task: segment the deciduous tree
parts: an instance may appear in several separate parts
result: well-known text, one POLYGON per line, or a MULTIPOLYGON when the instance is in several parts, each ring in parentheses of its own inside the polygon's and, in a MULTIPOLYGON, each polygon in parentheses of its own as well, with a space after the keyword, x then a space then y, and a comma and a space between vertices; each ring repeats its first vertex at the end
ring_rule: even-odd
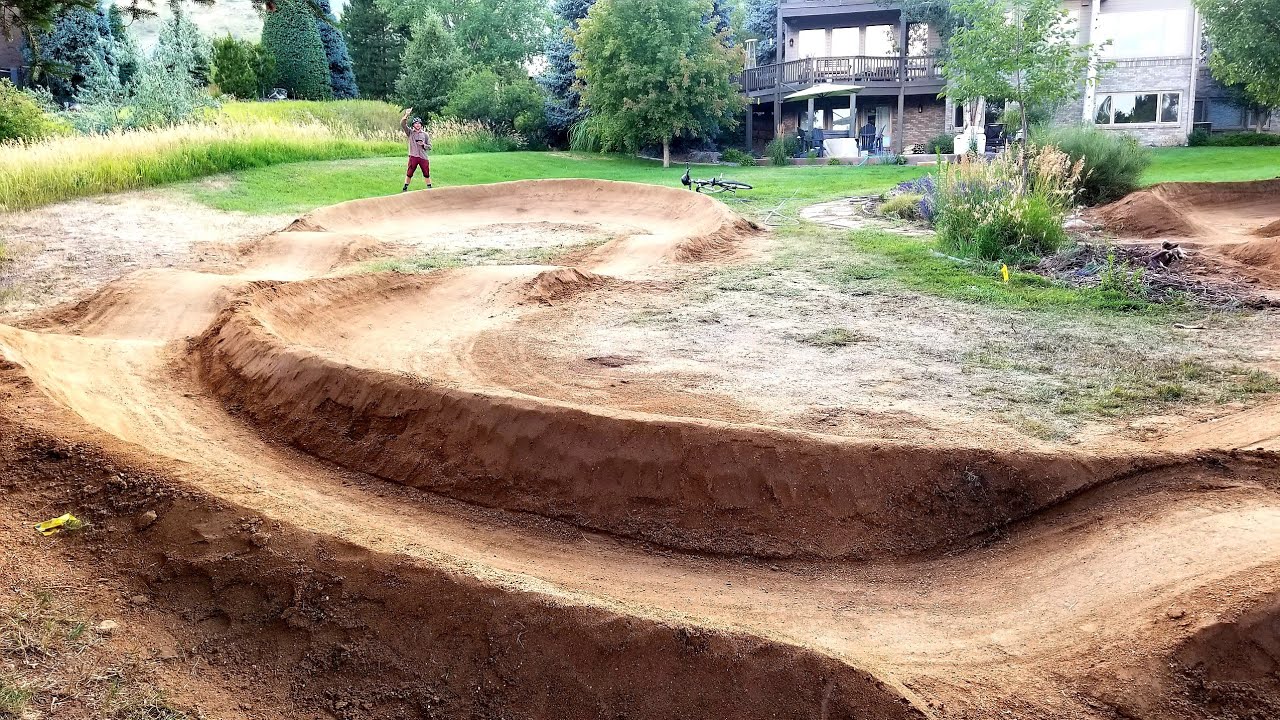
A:
POLYGON ((1088 68, 1090 47, 1076 44, 1076 32, 1059 0, 1012 0, 1006 4, 980 0, 953 0, 951 8, 962 20, 951 38, 948 60, 942 68, 949 85, 944 93, 958 102, 987 98, 1015 101, 1023 137, 1028 135, 1028 110, 1041 111, 1052 108, 1077 96, 1088 68))
POLYGON ((403 71, 396 83, 396 96, 402 105, 414 108, 416 114, 424 117, 440 113, 447 103, 465 65, 453 37, 445 27, 443 19, 437 15, 428 15, 418 21, 412 30, 412 38, 406 50, 403 63, 403 71))
POLYGON ((741 54, 726 46, 727 40, 704 21, 712 11, 711 0, 598 0, 574 34, 584 105, 601 119, 601 126, 633 149, 650 143, 663 145, 664 165, 670 165, 670 142, 679 135, 705 137, 725 124, 733 125, 744 104, 737 87, 731 83, 731 76, 741 71, 741 54))
POLYGON ((1239 88, 1249 101, 1263 107, 1273 108, 1280 107, 1280 0, 1196 0, 1196 5, 1205 18, 1205 29, 1212 46, 1209 62, 1212 73, 1222 83, 1239 88))
POLYGON ((549 13, 546 0, 379 0, 384 10, 399 24, 417 27, 420 20, 431 15, 438 16, 453 39, 467 66, 484 66, 491 67, 523 65, 541 51, 548 32, 549 13))

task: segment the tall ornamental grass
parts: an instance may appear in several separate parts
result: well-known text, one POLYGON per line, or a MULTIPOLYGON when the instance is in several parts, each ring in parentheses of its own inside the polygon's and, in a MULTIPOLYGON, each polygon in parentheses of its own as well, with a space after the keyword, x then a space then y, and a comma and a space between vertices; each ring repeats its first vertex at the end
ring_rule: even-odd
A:
POLYGON ((297 161, 339 159, 394 155, 404 150, 398 142, 364 140, 339 136, 323 125, 259 124, 249 125, 218 124, 183 126, 155 130, 119 131, 101 135, 52 138, 31 143, 17 142, 0 145, 0 211, 22 210, 67 199, 154 186, 229 171, 297 161))
MULTIPOLYGON (((398 115, 394 132, 362 136, 318 122, 299 124, 287 122, 218 122, 150 130, 117 131, 99 135, 51 138, 33 142, 0 143, 0 212, 23 210, 73 198, 149 187, 221 173, 290 162, 393 156, 407 152, 405 142, 398 129, 398 115)), ((500 134, 473 122, 443 121, 430 126, 434 155, 509 151, 521 147, 516 137, 500 134)))
POLYGON ((1077 201, 1087 205, 1095 205, 1119 199, 1139 187, 1143 174, 1152 162, 1152 153, 1127 134, 1104 131, 1088 125, 1054 127, 1037 140, 1038 144, 1055 147, 1070 157, 1071 161, 1082 163, 1077 185, 1077 201))
MULTIPOLYGON (((224 103, 215 117, 239 124, 268 122, 323 125, 339 135, 377 141, 403 141, 404 136, 399 128, 401 109, 386 102, 367 100, 320 101, 234 102, 224 103)), ((496 131, 481 122, 439 118, 428 123, 435 154, 459 154, 479 152, 503 152, 523 149, 527 144, 524 138, 514 133, 496 131)))
POLYGON ((990 161, 977 157, 944 166, 939 172, 932 201, 935 225, 940 247, 956 255, 1021 265, 1055 252, 1067 239, 1061 223, 1072 205, 1082 165, 1054 147, 1038 148, 1025 158, 1021 149, 1007 150, 990 161))

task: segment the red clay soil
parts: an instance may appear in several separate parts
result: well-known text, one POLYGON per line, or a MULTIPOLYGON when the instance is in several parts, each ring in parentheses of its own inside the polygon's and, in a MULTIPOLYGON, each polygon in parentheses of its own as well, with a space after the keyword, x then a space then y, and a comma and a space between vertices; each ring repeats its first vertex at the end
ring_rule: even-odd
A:
POLYGON ((1093 211, 1093 217, 1122 240, 1141 241, 1174 240, 1221 261, 1223 274, 1240 273, 1271 289, 1280 289, 1280 179, 1254 182, 1214 183, 1165 183, 1136 192, 1116 202, 1093 211))
MULTIPOLYGON (((409 194, 322 209, 248 251, 237 276, 158 271, 132 275, 80 304, 1 330, 0 511, 24 525, 71 509, 93 524, 47 546, 157 597, 154 618, 192 651, 178 662, 238 668, 245 692, 272 717, 582 717, 1062 718, 1266 716, 1278 701, 1267 653, 1253 649, 1275 623, 1280 559, 1280 478, 1274 456, 1280 412, 1265 411, 1223 436, 1201 431, 1198 455, 1152 447, 1136 453, 869 443, 774 428, 651 415, 535 398, 489 384, 471 360, 478 336, 547 305, 593 302, 687 262, 705 262, 737 253, 757 232, 721 205, 695 193, 596 181, 543 181, 409 194), (616 236, 573 268, 539 266, 462 269, 425 276, 333 276, 341 265, 429 225, 456 230, 522 222, 594 224, 616 236), (159 520, 140 531, 132 518, 150 508, 159 520)), ((211 717, 245 717, 210 698, 191 697, 211 717)))

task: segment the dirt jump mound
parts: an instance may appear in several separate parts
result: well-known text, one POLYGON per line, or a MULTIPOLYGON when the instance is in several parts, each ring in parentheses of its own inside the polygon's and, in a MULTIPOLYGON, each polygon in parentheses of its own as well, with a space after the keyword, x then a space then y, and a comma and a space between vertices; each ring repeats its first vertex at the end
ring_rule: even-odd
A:
POLYGON ((1272 289, 1280 289, 1280 179, 1254 182, 1214 183, 1166 183, 1142 190, 1094 211, 1094 217, 1103 227, 1123 240, 1144 241, 1175 239, 1225 263, 1224 269, 1251 277, 1272 289))

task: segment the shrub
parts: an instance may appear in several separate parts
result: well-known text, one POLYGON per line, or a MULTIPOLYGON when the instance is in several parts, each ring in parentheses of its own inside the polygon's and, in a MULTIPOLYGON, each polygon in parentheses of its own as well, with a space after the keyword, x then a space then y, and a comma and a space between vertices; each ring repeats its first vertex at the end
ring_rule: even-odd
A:
POLYGON ((1107 256, 1106 265, 1099 270, 1099 289, 1108 292, 1115 292, 1132 299, 1145 300, 1149 296, 1143 280, 1146 271, 1142 268, 1135 268, 1127 262, 1122 260, 1118 261, 1113 249, 1107 256))
POLYGON ((221 92, 242 99, 255 98, 258 94, 259 82, 254 67, 254 50, 251 44, 228 36, 212 41, 212 79, 218 86, 221 92))
POLYGON ((925 145, 925 152, 929 154, 951 154, 954 148, 954 138, 944 133, 933 137, 925 145))
POLYGON ((880 212, 885 216, 908 220, 913 220, 922 218, 921 206, 924 196, 917 193, 902 193, 891 197, 881 205, 880 212))
POLYGON ((773 165, 778 166, 788 165, 798 150, 798 139, 790 135, 782 135, 773 139, 766 147, 766 153, 770 159, 773 165))
POLYGON ((526 75, 518 71, 500 72, 485 66, 471 69, 452 93, 443 113, 462 120, 474 120, 485 124, 500 132, 510 133, 518 131, 539 145, 545 134, 544 97, 540 86, 526 75))
POLYGON ((292 97, 311 100, 331 99, 333 95, 328 61, 317 25, 317 20, 310 6, 303 0, 279 0, 275 10, 267 14, 262 31, 262 44, 275 59, 277 84, 289 91, 292 97))
POLYGON ((840 158, 836 157, 832 157, 828 159, 827 164, 829 166, 838 166, 842 164, 840 158))
POLYGON ((1052 253, 1067 239, 1061 223, 1070 206, 1081 165, 1072 162, 1066 154, 1050 147, 1038 150, 1025 159, 1029 171, 1023 175, 1023 150, 1007 150, 989 162, 979 159, 967 160, 945 166, 938 176, 933 201, 934 220, 940 245, 953 254, 1016 264, 1027 262, 1052 253))
POLYGON ((818 159, 820 154, 818 149, 813 148, 805 152, 807 160, 813 160, 818 159))
POLYGON ((39 139, 52 134, 52 124, 38 103, 29 95, 19 90, 7 79, 1 79, 0 84, 0 141, 21 139, 30 140, 39 139))
POLYGON ((728 148, 721 155, 723 161, 729 163, 733 163, 744 167, 756 165, 756 160, 751 154, 736 148, 728 148))
POLYGON ((1139 187, 1141 176, 1151 162, 1151 153, 1130 136, 1103 131, 1089 126, 1066 126, 1054 129, 1042 135, 1040 144, 1056 147, 1068 156, 1072 163, 1083 162, 1076 195, 1081 202, 1090 205, 1105 203, 1118 199, 1139 187))
POLYGON ((1268 133, 1262 133, 1251 131, 1213 134, 1202 130, 1196 130, 1189 137, 1189 144, 1199 146, 1232 147, 1255 146, 1280 146, 1280 134, 1268 133))

